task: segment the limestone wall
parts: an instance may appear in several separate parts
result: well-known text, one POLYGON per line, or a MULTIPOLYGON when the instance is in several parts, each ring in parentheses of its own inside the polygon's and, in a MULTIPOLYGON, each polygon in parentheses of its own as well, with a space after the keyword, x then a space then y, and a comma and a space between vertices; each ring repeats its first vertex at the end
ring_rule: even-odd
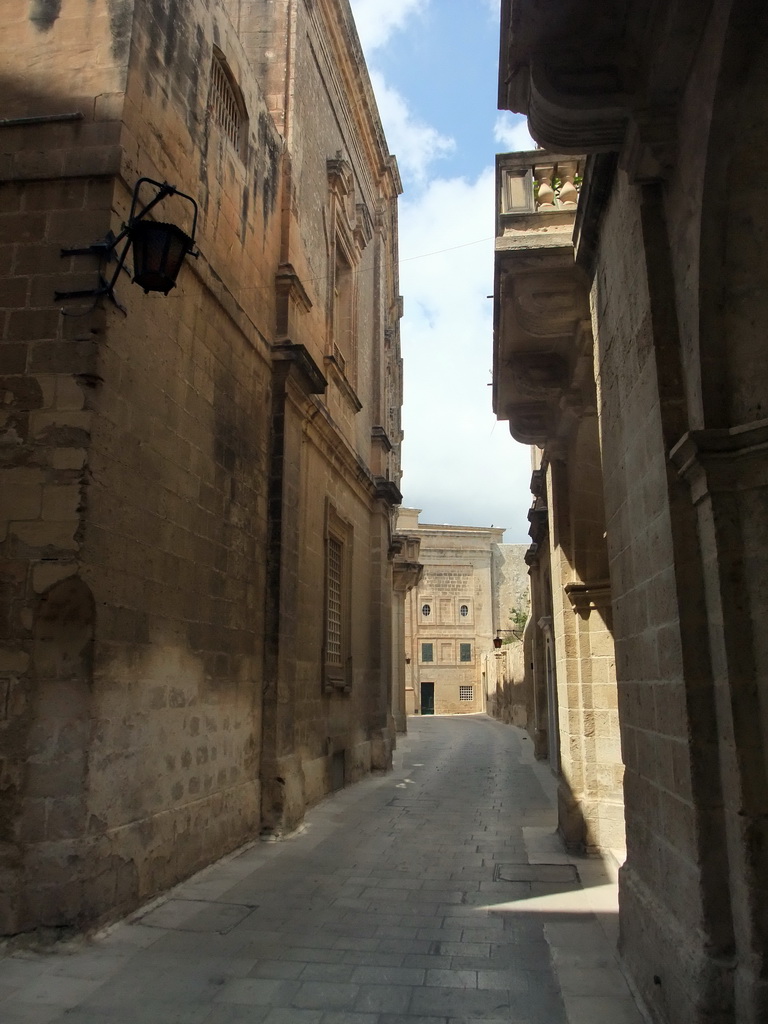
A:
MULTIPOLYGON (((3 25, 1 118, 39 118, 0 128, 0 294, 0 394, 4 396, 0 496, 0 684, 5 718, 0 721, 0 877, 3 932, 75 928, 124 912, 268 827, 293 828, 306 806, 331 789, 391 763, 390 510, 399 477, 400 311, 396 265, 396 168, 387 153, 346 4, 251 3, 234 29, 231 4, 182 0, 172 13, 155 3, 32 5, 14 1, 3 25), (198 202, 197 259, 188 258, 170 296, 143 295, 124 271, 115 282, 120 309, 105 299, 54 299, 54 291, 94 288, 100 268, 98 255, 60 256, 61 247, 85 247, 122 227, 138 177, 168 181, 198 202), (329 502, 350 529, 349 692, 323 691, 325 544, 329 502), (334 361, 333 266, 326 229, 335 219, 352 252, 348 373, 334 361), (241 116, 239 135, 218 122, 209 90, 216 61, 233 89, 241 116), (345 87, 324 89, 346 61, 345 87)), ((189 231, 191 206, 173 196, 156 211, 189 231)))

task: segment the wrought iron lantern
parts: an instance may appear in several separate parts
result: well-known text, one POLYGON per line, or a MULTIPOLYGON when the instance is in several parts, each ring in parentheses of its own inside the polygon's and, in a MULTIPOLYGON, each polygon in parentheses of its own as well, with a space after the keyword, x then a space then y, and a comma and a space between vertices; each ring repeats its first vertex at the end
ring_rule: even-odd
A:
POLYGON ((502 647, 503 641, 498 631, 497 634, 493 639, 493 645, 496 650, 500 649, 502 647))
POLYGON ((108 262, 112 258, 120 244, 124 243, 118 256, 116 268, 108 281, 100 274, 100 283, 96 289, 55 293, 57 299, 107 296, 119 306, 114 294, 114 287, 127 258, 129 249, 133 247, 133 281, 143 288, 145 293, 160 292, 166 296, 174 286, 186 255, 197 257, 198 253, 193 251, 197 224, 198 206, 194 199, 165 182, 161 183, 142 176, 137 182, 134 188, 128 221, 119 234, 84 248, 62 250, 61 256, 98 254, 108 262), (146 219, 148 213, 168 196, 176 196, 190 203, 193 208, 191 234, 187 233, 175 224, 146 219), (158 191, 145 205, 141 205, 140 192, 143 184, 152 185, 158 191))

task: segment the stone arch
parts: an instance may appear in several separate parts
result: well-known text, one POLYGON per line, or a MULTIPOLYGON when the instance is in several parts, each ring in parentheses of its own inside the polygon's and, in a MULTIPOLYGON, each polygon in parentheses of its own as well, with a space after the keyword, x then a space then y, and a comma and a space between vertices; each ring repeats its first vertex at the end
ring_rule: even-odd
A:
POLYGON ((20 837, 24 851, 25 897, 24 915, 26 927, 61 927, 75 925, 83 915, 83 872, 80 844, 86 832, 88 760, 91 730, 91 694, 94 624, 94 601, 90 590, 80 577, 72 576, 53 585, 38 601, 33 629, 32 664, 32 716, 28 735, 23 807, 20 824, 20 837))

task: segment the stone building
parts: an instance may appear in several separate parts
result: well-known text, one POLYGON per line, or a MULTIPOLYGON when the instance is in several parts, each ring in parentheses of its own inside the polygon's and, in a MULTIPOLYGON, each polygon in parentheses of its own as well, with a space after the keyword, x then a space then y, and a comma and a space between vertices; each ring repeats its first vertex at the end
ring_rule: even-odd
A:
POLYGON ((405 599, 405 705, 407 714, 452 714, 481 712, 488 708, 488 695, 496 689, 495 661, 488 660, 499 625, 499 579, 508 578, 505 594, 513 592, 518 597, 519 572, 513 572, 510 551, 515 546, 501 545, 504 529, 424 524, 419 522, 420 510, 400 508, 397 525, 398 532, 420 540, 419 561, 423 568, 420 578, 405 599), (500 571, 507 564, 506 578, 500 571))
POLYGON ((7 0, 0 21, 0 701, 0 933, 83 927, 124 912, 264 830, 276 835, 296 827, 305 808, 330 790, 390 764, 393 741, 393 505, 398 503, 401 379, 397 261, 397 166, 387 147, 347 0, 180 0, 174 3, 7 0), (189 236, 196 215, 195 259, 187 257, 171 294, 142 294, 127 270, 139 268, 141 223, 172 222, 189 236), (128 220, 131 246, 122 270, 108 241, 128 220))
POLYGON ((532 481, 535 503, 529 515, 532 544, 526 556, 532 581, 531 730, 538 755, 548 757, 559 778, 560 829, 568 846, 579 850, 623 849, 623 768, 620 748, 613 646, 610 630, 610 594, 600 472, 600 455, 594 379, 591 370, 592 338, 586 287, 573 259, 572 235, 583 160, 535 151, 497 157, 497 210, 495 336, 493 398, 496 415, 508 420, 515 439, 537 446, 532 481))
POLYGON ((623 762, 627 857, 620 874, 620 949, 629 975, 654 1022, 753 1024, 768 1019, 768 764, 765 533, 768 268, 761 249, 768 215, 760 186, 768 90, 768 15, 764 5, 747 0, 591 5, 572 0, 505 0, 502 6, 499 106, 527 115, 531 134, 544 149, 498 158, 494 391, 496 411, 518 439, 540 450, 532 479, 531 544, 538 697, 550 700, 547 742, 562 771, 561 827, 569 835, 580 817, 602 846, 603 808, 615 808, 623 762))

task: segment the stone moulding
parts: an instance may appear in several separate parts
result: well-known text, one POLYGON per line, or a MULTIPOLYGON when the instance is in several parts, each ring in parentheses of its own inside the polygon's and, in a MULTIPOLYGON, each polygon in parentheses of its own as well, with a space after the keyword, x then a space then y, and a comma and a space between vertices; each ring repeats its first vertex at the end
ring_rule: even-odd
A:
POLYGON ((288 364, 288 369, 295 369, 304 390, 309 394, 323 394, 327 387, 327 381, 304 345, 285 341, 273 346, 272 357, 275 364, 283 363, 288 364))
POLYGON ((278 295, 290 298, 305 312, 309 312, 312 308, 313 304, 296 271, 290 263, 282 263, 276 275, 276 288, 278 295))
POLYGON ((374 495, 376 499, 382 500, 389 505, 401 505, 403 499, 400 490, 394 482, 378 476, 375 480, 375 490, 374 495))
POLYGON ((593 610, 609 606, 611 602, 611 589, 609 581, 599 581, 594 583, 573 582, 565 584, 563 589, 576 613, 585 615, 593 610))
POLYGON ((751 424, 728 428, 695 430, 686 433, 670 452, 670 458, 680 477, 689 483, 693 504, 697 504, 713 492, 735 491, 768 487, 768 418, 751 424))

